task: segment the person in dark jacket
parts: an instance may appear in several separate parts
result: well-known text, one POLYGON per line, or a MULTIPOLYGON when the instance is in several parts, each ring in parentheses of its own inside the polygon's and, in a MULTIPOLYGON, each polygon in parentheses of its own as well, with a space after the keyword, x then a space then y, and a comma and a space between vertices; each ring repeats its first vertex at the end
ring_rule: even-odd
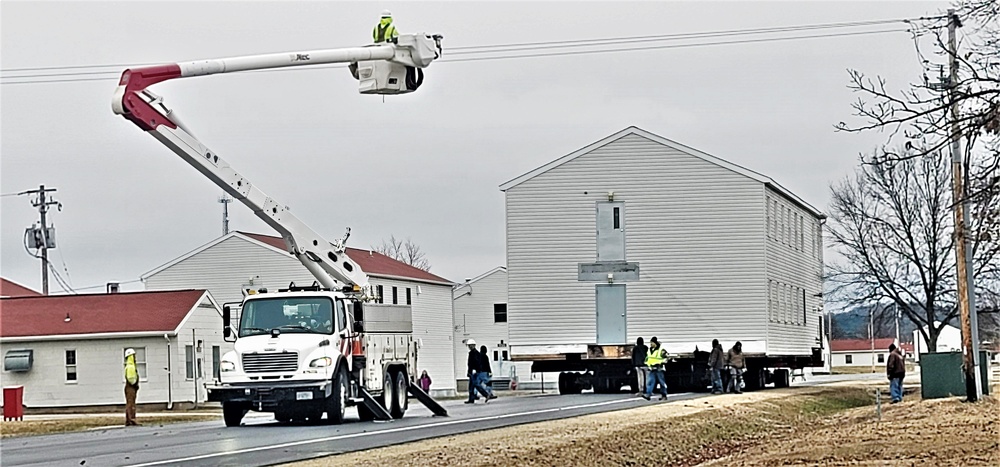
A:
POLYGON ((721 373, 725 363, 723 353, 723 348, 717 339, 713 339, 712 344, 712 350, 709 357, 708 366, 710 371, 712 386, 712 394, 722 394, 723 392, 721 373))
POLYGON ((890 382, 890 389, 891 403, 897 403, 902 401, 903 395, 902 385, 905 374, 905 362, 901 352, 894 344, 890 344, 889 349, 890 353, 887 362, 887 376, 890 382))
POLYGON ((479 383, 489 394, 486 400, 487 402, 498 397, 493 393, 491 381, 492 373, 490 359, 488 355, 488 351, 486 346, 480 346, 480 378, 479 383))
POLYGON ((729 367, 730 377, 728 391, 734 393, 741 394, 742 376, 746 368, 745 357, 742 352, 742 346, 741 342, 737 341, 727 354, 725 361, 725 365, 729 367))
POLYGON ((635 369, 637 378, 637 386, 639 389, 640 394, 645 390, 648 373, 648 369, 645 365, 645 362, 649 348, 645 345, 642 337, 638 337, 635 345, 632 350, 632 364, 635 369))
POLYGON ((472 339, 468 339, 467 343, 469 350, 467 365, 468 369, 467 374, 469 378, 469 397, 465 404, 473 404, 476 399, 476 391, 478 390, 484 397, 489 398, 489 395, 485 388, 479 383, 481 375, 481 354, 476 348, 476 342, 472 339))

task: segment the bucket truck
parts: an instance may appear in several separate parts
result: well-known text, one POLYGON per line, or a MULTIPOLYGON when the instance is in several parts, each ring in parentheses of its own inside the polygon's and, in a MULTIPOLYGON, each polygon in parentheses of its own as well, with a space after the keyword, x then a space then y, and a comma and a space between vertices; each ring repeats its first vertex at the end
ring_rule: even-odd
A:
POLYGON ((150 134, 235 199, 246 205, 263 221, 280 233, 289 251, 317 278, 309 288, 292 285, 282 291, 250 290, 241 303, 223 305, 223 334, 235 347, 221 358, 219 383, 207 387, 209 400, 221 402, 226 426, 239 426, 247 410, 273 412, 277 420, 320 420, 325 412, 328 423, 341 423, 349 406, 356 406, 361 420, 402 418, 407 408, 409 393, 438 415, 447 416, 447 411, 409 381, 417 365, 410 306, 372 304, 373 294, 366 273, 344 252, 348 235, 331 243, 294 216, 285 206, 268 196, 193 135, 178 118, 148 86, 167 80, 233 72, 338 63, 347 63, 363 94, 402 94, 415 91, 423 81, 423 69, 441 55, 441 35, 412 34, 399 36, 397 43, 382 43, 361 47, 272 54, 186 62, 128 69, 123 72, 112 102, 113 111, 150 134), (234 325, 232 305, 239 305, 238 319, 234 325))

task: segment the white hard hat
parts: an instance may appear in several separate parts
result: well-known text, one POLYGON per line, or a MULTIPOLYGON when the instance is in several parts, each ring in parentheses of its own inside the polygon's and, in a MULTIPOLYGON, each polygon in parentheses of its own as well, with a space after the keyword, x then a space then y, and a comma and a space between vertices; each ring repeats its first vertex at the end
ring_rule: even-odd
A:
POLYGON ((391 10, 383 10, 381 14, 381 17, 385 18, 387 17, 391 17, 392 15, 390 11, 391 10))
POLYGON ((125 354, 124 354, 126 358, 129 356, 134 355, 136 354, 135 350, 131 348, 129 348, 125 350, 125 354))
POLYGON ((467 345, 476 345, 476 343, 474 339, 469 339, 465 342, 467 342, 467 345))

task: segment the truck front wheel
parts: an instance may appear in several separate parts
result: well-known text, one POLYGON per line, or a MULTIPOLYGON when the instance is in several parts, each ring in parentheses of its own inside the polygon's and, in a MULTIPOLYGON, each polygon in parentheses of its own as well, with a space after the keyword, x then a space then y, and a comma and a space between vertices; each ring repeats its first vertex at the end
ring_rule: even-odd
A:
POLYGON ((243 405, 233 402, 223 402, 223 412, 225 424, 228 427, 235 427, 240 426, 242 419, 247 412, 243 405))
POLYGON ((333 379, 333 386, 331 395, 328 401, 327 414, 327 422, 333 424, 341 424, 345 417, 347 402, 347 394, 348 390, 347 373, 342 366, 333 379))

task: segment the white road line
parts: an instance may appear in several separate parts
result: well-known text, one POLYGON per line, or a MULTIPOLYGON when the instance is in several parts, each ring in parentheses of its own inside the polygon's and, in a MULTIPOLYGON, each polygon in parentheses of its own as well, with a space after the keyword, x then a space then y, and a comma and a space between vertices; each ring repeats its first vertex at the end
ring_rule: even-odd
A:
POLYGON ((203 455, 131 465, 127 467, 144 467, 192 461, 222 456, 232 455, 318 443, 361 437, 426 429, 431 428, 503 419, 517 417, 602 406, 622 403, 644 401, 638 398, 628 398, 581 405, 555 408, 469 419, 447 421, 436 423, 356 433, 285 443, 203 455))

